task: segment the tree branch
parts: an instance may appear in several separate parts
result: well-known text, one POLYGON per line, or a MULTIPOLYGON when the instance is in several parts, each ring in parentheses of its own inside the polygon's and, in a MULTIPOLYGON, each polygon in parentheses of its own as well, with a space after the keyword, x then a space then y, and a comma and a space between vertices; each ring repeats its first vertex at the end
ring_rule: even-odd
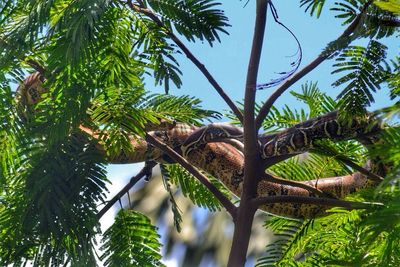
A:
MULTIPOLYGON (((277 99, 291 86, 310 72, 327 59, 334 53, 338 50, 331 50, 330 53, 322 53, 315 59, 302 69, 290 78, 285 81, 281 86, 276 89, 260 109, 260 110, 256 119, 256 129, 259 129, 261 127, 262 123, 267 116, 271 108, 277 99)), ((354 20, 346 29, 336 40, 337 40, 349 37, 355 30, 359 24, 363 15, 365 11, 372 2, 373 1, 368 1, 364 6, 360 13, 354 20)))
POLYGON ((142 179, 142 178, 151 176, 151 172, 153 168, 157 163, 153 161, 149 161, 151 162, 146 162, 145 165, 138 174, 134 176, 130 179, 129 183, 124 186, 110 201, 108 201, 106 205, 98 212, 97 217, 99 219, 124 195, 138 182, 142 179))
POLYGON ((335 158, 340 161, 354 169, 363 174, 368 178, 374 181, 381 182, 385 179, 384 178, 371 172, 363 167, 357 164, 348 158, 344 156, 340 155, 336 155, 335 158))
POLYGON ((335 207, 341 207, 349 209, 365 209, 370 208, 374 206, 383 206, 383 203, 369 203, 346 201, 337 199, 327 198, 308 197, 300 196, 290 196, 284 195, 286 196, 277 196, 259 197, 251 201, 252 205, 256 208, 265 204, 282 203, 291 203, 306 204, 326 206, 335 207))
POLYGON ((261 158, 258 141, 258 135, 255 126, 255 105, 256 87, 260 60, 265 32, 266 20, 267 11, 269 0, 257 0, 256 7, 256 14, 253 40, 247 74, 246 83, 244 105, 244 118, 243 122, 244 132, 244 174, 243 189, 240 197, 241 199, 236 219, 232 244, 228 262, 228 266, 244 266, 251 232, 251 227, 256 209, 253 209, 250 200, 257 196, 257 186, 259 179, 264 172, 263 166, 260 163, 261 158))
POLYGON ((267 9, 268 5, 268 0, 257 0, 257 5, 256 16, 253 40, 249 63, 247 73, 244 106, 244 120, 243 124, 244 130, 243 140, 244 144, 245 167, 244 168, 245 176, 244 180, 243 193, 247 196, 251 197, 255 195, 256 191, 256 184, 258 180, 258 177, 254 167, 257 161, 261 158, 259 153, 258 136, 255 126, 255 98, 256 94, 255 85, 257 81, 260 59, 262 51, 266 22, 267 9), (250 194, 246 194, 247 190, 250 194))
POLYGON ((225 92, 223 89, 208 70, 203 63, 201 63, 179 38, 170 30, 164 24, 154 12, 148 9, 135 5, 128 1, 128 6, 133 10, 140 13, 145 15, 154 21, 158 26, 166 31, 166 32, 179 48, 183 51, 186 56, 200 71, 223 99, 233 112, 239 120, 239 121, 243 122, 243 116, 240 110, 225 92))
POLYGON ((209 189, 212 194, 216 197, 229 213, 233 218, 237 217, 236 216, 236 206, 220 191, 198 170, 193 166, 184 158, 175 151, 165 144, 161 142, 152 136, 146 133, 145 139, 147 142, 159 149, 184 168, 195 177, 205 186, 209 189))

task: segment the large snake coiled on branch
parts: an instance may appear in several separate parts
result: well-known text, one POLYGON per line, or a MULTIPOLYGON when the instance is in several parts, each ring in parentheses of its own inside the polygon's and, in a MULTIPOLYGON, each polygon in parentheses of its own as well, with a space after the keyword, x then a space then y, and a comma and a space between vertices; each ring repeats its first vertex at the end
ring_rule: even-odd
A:
MULTIPOLYGON (((150 131, 149 134, 178 151, 186 160, 199 169, 217 178, 233 193, 240 197, 243 180, 244 159, 241 147, 242 132, 241 128, 225 124, 212 124, 202 127, 198 127, 177 123, 154 131, 150 131)), ((369 137, 378 134, 382 126, 378 123, 371 125, 373 118, 355 119, 349 123, 339 123, 337 111, 308 120, 275 134, 259 136, 260 152, 263 161, 272 163, 281 161, 295 155, 309 151, 314 148, 315 141, 324 139, 339 140, 354 139, 367 146, 376 141, 369 137)), ((300 183, 316 189, 334 198, 342 199, 349 194, 357 191, 362 188, 376 185, 377 181, 368 180, 367 175, 360 172, 343 176, 323 178, 301 182, 300 183)), ((132 151, 121 151, 117 156, 107 156, 108 163, 132 163, 150 160, 165 162, 165 155, 142 139, 136 136, 132 136, 131 141, 132 151)), ((274 203, 272 204, 264 204, 260 208, 266 212, 287 217, 302 218, 311 218, 325 215, 329 206, 310 204, 288 203, 274 203)), ((42 85, 43 79, 39 73, 34 73, 25 79, 17 90, 17 102, 22 115, 31 112, 32 106, 41 101, 41 94, 47 91, 42 85)), ((261 178, 257 188, 258 197, 269 196, 289 196, 318 197, 312 192, 304 188, 276 182, 261 178)), ((80 130, 98 141, 98 148, 103 154, 107 154, 98 131, 80 125, 80 130)), ((377 170, 376 175, 385 176, 384 167, 380 166, 376 159, 371 159, 369 169, 377 170)))

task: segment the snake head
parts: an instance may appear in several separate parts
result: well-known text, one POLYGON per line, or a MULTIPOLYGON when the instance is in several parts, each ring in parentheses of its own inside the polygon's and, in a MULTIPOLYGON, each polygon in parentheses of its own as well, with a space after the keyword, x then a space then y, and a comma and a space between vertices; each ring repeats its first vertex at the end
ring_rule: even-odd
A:
POLYGON ((38 72, 35 72, 27 77, 19 87, 18 86, 17 93, 22 100, 23 98, 26 105, 32 106, 36 104, 42 100, 42 99, 41 95, 49 90, 43 87, 44 78, 43 75, 38 72))
POLYGON ((34 109, 33 108, 36 104, 43 100, 42 95, 49 90, 43 87, 43 83, 45 79, 43 75, 39 72, 35 72, 27 77, 23 82, 17 89, 16 94, 16 103, 17 101, 19 115, 26 120, 30 116, 34 109))

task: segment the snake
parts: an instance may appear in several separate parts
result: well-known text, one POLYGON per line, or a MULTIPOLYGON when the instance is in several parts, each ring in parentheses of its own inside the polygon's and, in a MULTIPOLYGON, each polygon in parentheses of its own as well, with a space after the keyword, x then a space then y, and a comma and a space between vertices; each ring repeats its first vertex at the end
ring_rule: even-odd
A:
MULTIPOLYGON (((191 164, 200 170, 218 179, 236 196, 240 196, 243 188, 244 170, 243 139, 243 128, 225 123, 213 123, 202 127, 190 125, 183 123, 172 123, 155 130, 151 129, 148 134, 158 139, 179 153, 191 164)), ((314 148, 318 140, 330 140, 337 141, 353 139, 360 142, 367 147, 379 142, 379 138, 373 138, 381 131, 382 127, 380 123, 371 124, 374 120, 373 116, 361 119, 356 117, 349 122, 340 122, 337 111, 333 111, 297 124, 289 128, 273 134, 261 134, 258 139, 261 159, 265 162, 278 162, 293 156, 307 152, 314 148)), ((150 160, 173 163, 161 150, 157 149, 140 137, 132 135, 130 139, 131 150, 127 151, 122 150, 116 155, 109 155, 98 130, 80 124, 79 131, 98 141, 97 146, 98 150, 105 155, 108 163, 115 164, 135 163, 150 160)), ((304 185, 314 188, 334 198, 341 199, 363 188, 375 186, 379 183, 368 178, 366 174, 359 172, 355 172, 349 175, 321 178, 299 182, 304 185)), ((313 218, 328 215, 327 211, 330 207, 325 205, 294 203, 287 202, 264 204, 259 207, 263 211, 275 215, 292 218, 313 218)), ((44 79, 42 74, 36 72, 28 76, 19 86, 16 92, 17 103, 24 116, 33 111, 32 107, 42 100, 42 96, 47 90, 43 86, 44 79)), ((257 197, 280 196, 294 196, 316 198, 315 192, 296 186, 271 181, 267 179, 260 178, 257 187, 257 197)), ((377 175, 384 176, 387 168, 380 166, 377 159, 371 159, 367 165, 371 170, 375 169, 377 175)))

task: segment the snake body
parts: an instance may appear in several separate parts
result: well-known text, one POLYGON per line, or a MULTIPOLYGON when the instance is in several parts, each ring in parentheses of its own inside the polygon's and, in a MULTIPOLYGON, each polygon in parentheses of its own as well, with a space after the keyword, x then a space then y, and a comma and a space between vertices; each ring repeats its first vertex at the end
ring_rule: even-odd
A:
MULTIPOLYGON (((232 142, 224 142, 228 140, 235 140, 240 143, 243 136, 242 130, 238 127, 225 124, 213 124, 203 127, 197 127, 178 123, 170 129, 152 131, 148 133, 178 151, 193 165, 203 171, 219 179, 233 193, 240 197, 242 189, 244 173, 244 158, 241 149, 232 142)), ((337 140, 354 139, 362 141, 379 132, 380 128, 379 124, 370 127, 371 117, 363 120, 355 119, 349 123, 339 123, 337 112, 332 112, 298 124, 288 129, 275 134, 259 136, 260 153, 263 160, 270 160, 276 158, 288 157, 308 151, 313 148, 316 140, 328 139, 337 140)), ((301 182, 307 185, 340 199, 365 187, 377 184, 367 179, 366 175, 356 172, 351 175, 323 178, 301 182)), ((108 163, 132 163, 153 160, 161 162, 165 162, 165 155, 159 150, 154 148, 144 140, 136 136, 131 136, 132 151, 121 151, 118 155, 108 156, 108 163)), ((287 217, 302 218, 310 218, 326 215, 327 206, 295 203, 273 203, 259 207, 266 212, 287 217)), ((41 100, 41 94, 46 91, 42 86, 42 76, 36 73, 29 76, 20 86, 17 91, 18 103, 30 107, 41 100)), ((258 196, 293 196, 316 197, 314 193, 298 187, 272 182, 264 179, 260 179, 257 189, 258 196)), ((80 125, 80 130, 99 141, 98 149, 105 154, 107 148, 103 145, 98 132, 80 125)), ((378 173, 379 176, 385 173, 378 173)))

